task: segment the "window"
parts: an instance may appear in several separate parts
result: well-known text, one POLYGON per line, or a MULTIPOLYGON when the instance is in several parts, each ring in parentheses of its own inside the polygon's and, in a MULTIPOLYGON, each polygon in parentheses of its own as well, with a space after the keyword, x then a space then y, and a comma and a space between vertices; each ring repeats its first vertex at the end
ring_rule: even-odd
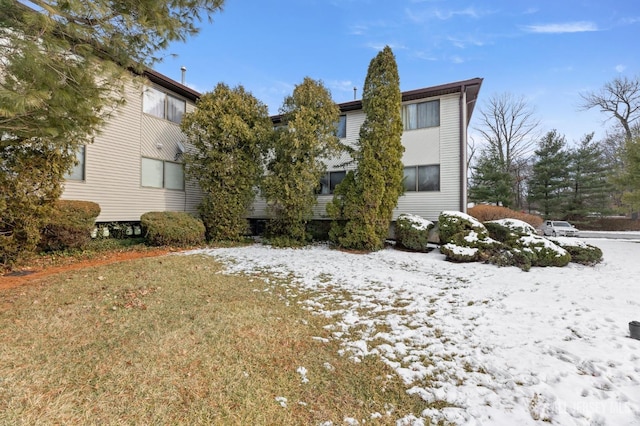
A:
POLYGON ((69 180, 77 180, 81 181, 85 180, 85 160, 86 150, 85 146, 81 146, 79 150, 76 153, 76 160, 77 164, 73 166, 71 170, 66 174, 65 178, 69 180))
POLYGON ((431 101, 406 105, 402 106, 402 116, 404 128, 405 130, 409 130, 432 127, 436 127, 440 125, 440 103, 439 99, 434 101, 431 101))
POLYGON ((336 136, 340 138, 346 138, 346 115, 341 115, 339 120, 337 124, 336 136))
POLYGON ((146 87, 144 91, 143 100, 143 112, 159 118, 165 119, 179 124, 186 110, 186 101, 168 94, 157 89, 149 87, 146 87))
POLYGON ((342 182, 346 175, 346 171, 338 171, 334 172, 328 172, 321 178, 320 183, 320 187, 317 193, 320 195, 328 195, 333 194, 335 188, 338 184, 342 182))
POLYGON ((184 190, 184 172, 183 165, 179 163, 147 158, 142 157, 142 169, 141 184, 143 187, 162 188, 180 190, 184 190))
POLYGON ((425 192, 430 191, 440 191, 440 165, 424 165, 422 166, 413 166, 404 168, 404 188, 406 192, 417 191, 425 192))

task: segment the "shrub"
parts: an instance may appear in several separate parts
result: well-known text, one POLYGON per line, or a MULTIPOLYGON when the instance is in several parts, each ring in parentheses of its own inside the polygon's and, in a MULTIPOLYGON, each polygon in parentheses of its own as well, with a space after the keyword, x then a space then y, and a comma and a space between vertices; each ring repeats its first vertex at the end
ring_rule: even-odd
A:
POLYGON ((434 227, 434 223, 419 216, 408 214, 401 214, 397 219, 395 225, 395 232, 396 242, 401 246, 410 250, 421 251, 427 251, 428 238, 430 230, 434 227))
POLYGON ((564 266, 571 260, 571 256, 567 251, 548 240, 538 235, 536 230, 529 224, 517 219, 507 218, 486 222, 485 224, 491 236, 502 242, 510 247, 510 259, 514 261, 514 265, 522 267, 526 267, 526 263, 521 264, 523 256, 529 259, 530 266, 564 266))
POLYGON ((41 234, 40 248, 44 250, 52 251, 79 248, 83 248, 91 239, 91 232, 94 226, 96 219, 100 213, 100 206, 96 203, 87 201, 65 200, 57 200, 54 205, 52 213, 41 234))
POLYGON ((440 241, 443 244, 440 250, 446 256, 448 260, 459 262, 483 261, 488 260, 493 252, 501 247, 501 243, 489 237, 488 231, 485 226, 470 216, 460 212, 450 211, 445 211, 440 214, 438 222, 438 229, 440 241))
POLYGON ((469 215, 460 212, 450 211, 444 211, 439 215, 438 224, 438 230, 440 241, 441 243, 445 244, 453 241, 456 234, 466 235, 470 231, 475 231, 481 239, 489 235, 484 225, 469 215))
POLYGON ((201 244, 205 241, 205 227, 202 221, 185 212, 149 212, 141 215, 141 224, 147 243, 153 245, 187 246, 201 244))
POLYGON ((538 228, 542 225, 543 221, 541 216, 515 211, 505 207, 486 205, 477 205, 467 210, 468 214, 474 217, 481 222, 493 221, 493 220, 509 218, 512 219, 517 219, 527 223, 534 228, 538 228))
POLYGON ((561 237, 549 237, 548 239, 568 252, 571 256, 571 262, 587 265, 593 265, 601 261, 603 254, 601 250, 597 247, 573 238, 561 237))

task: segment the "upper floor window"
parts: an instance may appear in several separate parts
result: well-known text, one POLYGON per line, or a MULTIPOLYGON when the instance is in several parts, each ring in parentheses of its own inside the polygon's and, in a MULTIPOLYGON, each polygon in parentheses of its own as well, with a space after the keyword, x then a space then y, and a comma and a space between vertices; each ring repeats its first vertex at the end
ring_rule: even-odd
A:
POLYGON ((342 182, 346 175, 346 171, 327 172, 320 180, 320 186, 318 192, 319 195, 328 195, 333 194, 335 188, 338 184, 342 182))
POLYGON ((436 127, 440 125, 440 101, 438 100, 424 102, 405 105, 402 106, 402 116, 404 128, 406 130, 410 130, 431 127, 436 127))
POLYGON ((417 191, 440 191, 440 165, 423 165, 421 166, 404 167, 404 188, 406 192, 417 191))
POLYGON ((337 124, 336 129, 336 136, 340 138, 346 138, 346 115, 341 115, 337 124))
POLYGON ((174 122, 179 124, 186 110, 186 101, 152 87, 145 87, 143 99, 143 112, 148 114, 174 122))

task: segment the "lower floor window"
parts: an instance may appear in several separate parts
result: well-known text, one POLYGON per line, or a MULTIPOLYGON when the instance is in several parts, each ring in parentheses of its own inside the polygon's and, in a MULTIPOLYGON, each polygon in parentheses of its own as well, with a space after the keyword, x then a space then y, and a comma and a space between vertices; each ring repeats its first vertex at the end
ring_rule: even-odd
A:
POLYGON ((318 192, 319 195, 328 195, 333 194, 335 188, 338 184, 342 182, 346 175, 346 171, 327 172, 320 180, 320 186, 318 192))
POLYGON ((76 152, 76 164, 70 170, 65 177, 66 179, 71 180, 76 180, 81 181, 85 180, 85 164, 86 152, 86 148, 83 144, 76 152))
POLYGON ((182 164, 173 162, 142 157, 142 171, 141 184, 143 187, 162 188, 180 190, 184 190, 184 170, 182 164))
POLYGON ((420 166, 412 166, 404 168, 404 188, 406 192, 415 191, 440 191, 440 165, 422 165, 420 166))

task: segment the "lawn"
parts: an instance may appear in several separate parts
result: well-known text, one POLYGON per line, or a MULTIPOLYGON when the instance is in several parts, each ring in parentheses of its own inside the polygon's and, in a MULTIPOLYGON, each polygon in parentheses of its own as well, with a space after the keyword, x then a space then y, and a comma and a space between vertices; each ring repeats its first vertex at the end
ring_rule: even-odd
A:
POLYGON ((395 424, 395 420, 411 413, 419 413, 430 406, 417 396, 408 395, 401 379, 377 357, 370 355, 357 362, 342 354, 340 342, 329 338, 328 317, 312 314, 291 299, 285 278, 270 278, 267 274, 250 276, 224 274, 218 261, 206 255, 183 256, 167 255, 63 272, 39 278, 28 284, 0 292, 0 424, 327 424, 395 424))

